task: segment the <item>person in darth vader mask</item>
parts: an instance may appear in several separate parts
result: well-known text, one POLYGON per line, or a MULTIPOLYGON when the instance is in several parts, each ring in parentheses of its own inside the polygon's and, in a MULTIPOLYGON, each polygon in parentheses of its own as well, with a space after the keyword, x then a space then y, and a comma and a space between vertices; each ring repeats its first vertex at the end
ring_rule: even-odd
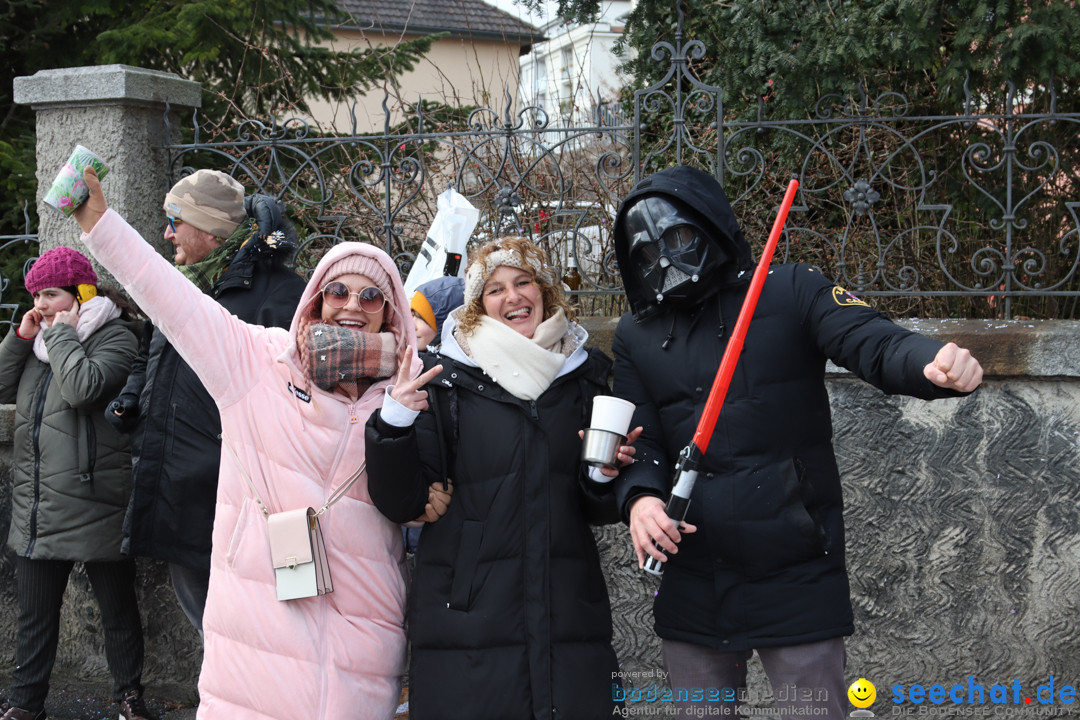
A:
POLYGON ((645 293, 652 295, 653 307, 659 308, 662 303, 669 305, 692 305, 717 289, 716 282, 706 283, 706 279, 713 280, 730 259, 730 254, 720 242, 713 241, 705 229, 709 225, 698 213, 681 201, 668 199, 662 196, 645 196, 627 208, 624 221, 625 230, 629 240, 631 263, 645 293))
MULTIPOLYGON (((623 468, 615 482, 616 497, 640 566, 648 555, 665 562, 661 585, 654 603, 655 630, 662 640, 663 661, 672 688, 743 688, 746 683, 746 663, 756 649, 778 698, 777 711, 784 719, 808 714, 836 718, 846 717, 844 637, 854 631, 845 560, 841 484, 831 442, 830 406, 824 380, 826 360, 831 360, 884 391, 929 399, 958 397, 977 389, 983 368, 967 350, 904 330, 807 264, 777 264, 770 268, 719 418, 701 462, 685 522, 678 526, 664 511, 679 453, 691 440, 753 274, 754 260, 720 183, 707 172, 677 166, 649 176, 636 185, 621 204, 613 229, 616 254, 630 308, 619 321, 614 338, 614 394, 636 404, 632 427, 643 426, 633 464, 623 468), (790 686, 812 690, 808 694, 780 692, 790 686)), ((738 691, 680 704, 695 716, 703 706, 731 705, 721 712, 733 717, 738 691)))

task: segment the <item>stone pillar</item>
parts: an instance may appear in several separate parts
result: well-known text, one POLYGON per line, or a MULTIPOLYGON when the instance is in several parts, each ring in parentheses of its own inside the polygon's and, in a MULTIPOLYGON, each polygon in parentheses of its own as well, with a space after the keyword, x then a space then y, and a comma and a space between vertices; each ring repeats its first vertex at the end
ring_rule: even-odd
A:
POLYGON ((77 143, 97 153, 110 168, 102 186, 109 204, 161 251, 171 252, 163 238, 164 216, 161 203, 168 188, 166 177, 166 155, 161 146, 179 140, 179 124, 190 109, 201 106, 201 84, 169 73, 121 65, 109 65, 42 70, 29 77, 15 77, 13 86, 15 103, 31 105, 36 112, 39 237, 42 251, 62 245, 78 248, 80 231, 75 221, 41 202, 61 166, 77 143), (166 136, 166 102, 169 106, 170 135, 166 136))

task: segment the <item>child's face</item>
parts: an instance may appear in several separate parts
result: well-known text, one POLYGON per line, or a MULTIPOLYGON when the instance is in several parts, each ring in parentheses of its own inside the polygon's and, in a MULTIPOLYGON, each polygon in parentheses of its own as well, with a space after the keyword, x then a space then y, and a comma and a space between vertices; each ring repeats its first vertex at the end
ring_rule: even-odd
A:
POLYGON ((45 327, 51 327, 55 313, 72 309, 76 303, 76 297, 68 291, 57 287, 43 288, 33 294, 34 308, 42 315, 42 322, 45 327))
POLYGON ((436 331, 418 314, 414 311, 412 314, 415 326, 418 350, 424 350, 435 339, 436 331))

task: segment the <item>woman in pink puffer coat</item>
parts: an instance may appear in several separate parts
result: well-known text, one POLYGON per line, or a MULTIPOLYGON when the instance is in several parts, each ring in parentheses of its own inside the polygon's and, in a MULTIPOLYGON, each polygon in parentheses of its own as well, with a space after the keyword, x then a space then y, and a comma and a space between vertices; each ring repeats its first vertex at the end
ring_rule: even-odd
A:
POLYGON ((299 720, 385 720, 394 714, 405 653, 404 616, 405 589, 401 532, 370 503, 366 473, 321 518, 334 590, 326 595, 278 602, 265 520, 245 474, 271 513, 320 506, 364 463, 364 426, 403 359, 418 373, 413 322, 396 267, 384 252, 367 244, 343 243, 330 249, 317 266, 288 330, 245 325, 184 277, 115 212, 107 209, 96 176, 88 171, 91 199, 75 213, 87 248, 112 273, 194 369, 221 410, 223 442, 208 599, 204 618, 205 648, 200 682, 199 720, 299 720))

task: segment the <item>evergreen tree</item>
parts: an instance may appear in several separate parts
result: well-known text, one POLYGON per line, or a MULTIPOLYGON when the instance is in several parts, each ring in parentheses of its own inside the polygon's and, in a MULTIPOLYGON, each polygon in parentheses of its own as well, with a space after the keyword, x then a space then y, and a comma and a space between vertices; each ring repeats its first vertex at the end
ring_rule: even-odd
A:
MULTIPOLYGON (((370 89, 410 69, 429 49, 437 35, 402 41, 394 46, 335 53, 325 46, 335 26, 348 20, 330 0, 70 0, 58 3, 39 0, 4 0, 0 5, 0 57, 13 76, 28 76, 42 69, 118 63, 172 72, 204 84, 203 111, 212 124, 225 125, 286 110, 306 111, 308 98, 340 100, 359 91, 370 89)), ((36 184, 34 117, 31 108, 13 104, 11 82, 0 88, 0 188, 6 201, 0 213, 0 234, 23 233, 22 203, 26 201, 34 219, 36 184)))
MULTIPOLYGON (((728 193, 741 201, 737 209, 748 237, 764 237, 774 202, 790 173, 799 172, 805 187, 838 189, 814 195, 802 223, 820 233, 820 241, 799 243, 786 259, 815 263, 832 277, 874 278, 880 269, 898 283, 908 267, 924 269, 919 290, 948 286, 939 269, 970 288, 983 288, 998 275, 998 268, 1013 264, 1015 280, 1038 287, 1070 276, 1076 253, 1074 214, 1065 205, 1076 197, 1074 178, 1080 159, 1073 123, 1034 123, 1024 130, 1021 146, 1009 149, 1002 117, 982 123, 949 123, 949 118, 970 114, 1011 114, 1080 113, 1080 57, 1069 47, 1080 30, 1080 11, 1073 0, 641 0, 628 17, 619 49, 629 81, 621 99, 661 81, 671 67, 666 55, 657 60, 650 51, 660 41, 675 47, 679 6, 683 13, 682 42, 701 41, 705 56, 688 58, 692 75, 721 90, 724 121, 802 121, 865 114, 897 132, 867 130, 865 139, 857 122, 834 132, 824 123, 802 126, 810 139, 796 130, 743 133, 731 145, 732 128, 725 133, 728 193), (1023 161, 1010 169, 1014 201, 1037 188, 1039 193, 1024 202, 1010 249, 1003 234, 1005 173, 989 170, 1010 155, 1023 161), (863 174, 874 183, 869 189, 886 193, 873 216, 855 217, 841 193, 863 174), (945 204, 951 212, 945 229, 957 239, 912 229, 941 218, 921 207, 920 189, 932 186, 932 202, 945 204), (905 141, 932 124, 940 128, 910 144, 905 141), (919 124, 919 117, 940 118, 919 124)), ((995 307, 982 297, 924 300, 911 296, 878 303, 897 314, 979 317, 995 307)), ((644 172, 652 172, 674 161, 666 142, 673 131, 663 112, 643 117, 642 141, 660 149, 644 172)), ((707 154, 717 148, 714 107, 684 105, 686 131, 707 154)), ((1076 315, 1061 301, 1048 297, 1013 303, 1014 314, 1053 317, 1076 315)), ((598 14, 600 0, 559 0, 562 18, 583 23, 598 14)), ((538 6, 538 0, 519 0, 526 6, 538 6)))
MULTIPOLYGON (((745 2, 716 2, 712 0, 640 0, 629 16, 621 49, 635 88, 645 87, 659 79, 667 69, 648 54, 657 41, 673 42, 677 24, 676 1, 683 5, 685 38, 703 41, 707 55, 694 68, 701 81, 724 88, 726 104, 753 114, 758 96, 767 98, 770 117, 790 119, 811 116, 817 99, 830 92, 857 98, 860 85, 871 95, 885 91, 901 93, 923 110, 954 112, 963 107, 965 82, 978 103, 991 103, 1002 96, 1007 80, 1039 93, 1054 78, 1061 95, 1075 94, 1080 77, 1080 61, 1069 45, 1080 30, 1080 13, 1074 0, 950 0, 942 3, 919 0, 749 0, 745 2)), ((596 16, 601 0, 560 0, 560 16, 583 23, 596 16)), ((525 7, 538 7, 541 0, 520 0, 525 7)))

